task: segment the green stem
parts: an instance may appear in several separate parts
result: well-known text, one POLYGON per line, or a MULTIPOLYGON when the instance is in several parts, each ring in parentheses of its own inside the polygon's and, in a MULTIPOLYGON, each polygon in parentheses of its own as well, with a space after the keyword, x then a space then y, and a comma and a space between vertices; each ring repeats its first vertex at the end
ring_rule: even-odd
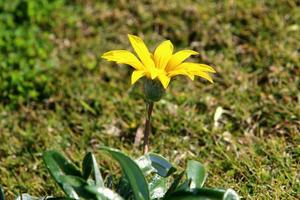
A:
POLYGON ((143 148, 144 154, 148 153, 149 149, 149 137, 151 125, 151 117, 153 109, 154 103, 152 102, 147 102, 147 115, 145 124, 144 137, 144 141, 143 148))

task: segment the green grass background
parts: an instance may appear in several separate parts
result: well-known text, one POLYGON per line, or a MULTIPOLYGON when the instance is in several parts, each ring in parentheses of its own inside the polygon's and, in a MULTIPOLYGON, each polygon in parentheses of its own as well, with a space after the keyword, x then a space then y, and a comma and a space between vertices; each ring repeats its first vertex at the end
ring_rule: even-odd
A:
POLYGON ((131 67, 118 65, 104 61, 99 57, 106 51, 116 49, 132 50, 127 38, 128 33, 141 36, 152 51, 163 39, 170 39, 174 44, 176 50, 187 48, 196 50, 201 54, 191 60, 213 65, 218 73, 214 75, 215 85, 199 79, 193 82, 181 76, 173 80, 164 99, 155 105, 150 143, 151 150, 168 158, 175 164, 184 167, 188 159, 196 159, 203 163, 209 171, 207 186, 235 189, 245 199, 299 199, 300 189, 300 20, 300 3, 296 0, 270 0, 266 1, 244 0, 213 1, 195 0, 142 0, 109 0, 105 1, 89 0, 26 0, 2 1, 0 3, 0 180, 9 199, 21 192, 39 196, 61 194, 43 165, 41 155, 46 149, 58 149, 79 165, 86 151, 93 150, 102 166, 102 171, 106 173, 111 169, 117 174, 121 171, 117 166, 108 164, 103 154, 96 149, 103 145, 118 148, 135 157, 142 154, 141 148, 133 148, 134 134, 143 127, 145 108, 141 84, 130 85, 131 67), (222 107, 224 112, 216 124, 214 117, 217 107, 222 107))

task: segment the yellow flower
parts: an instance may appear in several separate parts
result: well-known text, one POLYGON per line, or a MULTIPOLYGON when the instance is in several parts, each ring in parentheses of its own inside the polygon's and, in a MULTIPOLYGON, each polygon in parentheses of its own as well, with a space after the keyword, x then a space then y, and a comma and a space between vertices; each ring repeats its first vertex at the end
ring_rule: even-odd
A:
POLYGON ((214 73, 216 72, 212 67, 205 64, 192 63, 188 62, 183 62, 192 55, 197 55, 198 53, 192 50, 182 50, 174 54, 173 53, 173 46, 170 40, 167 40, 161 43, 155 50, 153 54, 151 54, 141 38, 140 37, 128 34, 129 40, 138 57, 126 50, 115 50, 104 53, 102 57, 103 58, 109 61, 113 61, 122 64, 126 64, 131 66, 135 69, 132 74, 131 79, 131 83, 133 84, 142 77, 145 76, 149 79, 154 79, 158 78, 162 84, 164 88, 167 88, 172 77, 179 75, 185 75, 194 81, 194 76, 199 76, 211 82, 213 82, 208 72, 214 73))

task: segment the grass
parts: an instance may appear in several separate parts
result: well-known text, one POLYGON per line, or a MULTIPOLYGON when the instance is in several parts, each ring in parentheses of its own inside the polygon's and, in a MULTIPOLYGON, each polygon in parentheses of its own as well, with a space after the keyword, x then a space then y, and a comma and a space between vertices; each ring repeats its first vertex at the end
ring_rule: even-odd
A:
MULTIPOLYGON (((176 50, 184 48, 192 48, 201 54, 193 60, 213 65, 218 73, 214 76, 215 84, 212 85, 199 79, 193 82, 182 77, 176 78, 171 84, 164 99, 155 105, 150 143, 152 151, 162 154, 180 166, 184 166, 189 158, 197 159, 207 166, 209 173, 208 182, 210 186, 235 189, 245 199, 299 199, 300 189, 300 128, 300 33, 300 6, 298 1, 254 1, 248 0, 236 1, 184 1, 176 0, 158 1, 115 1, 77 0, 54 8, 48 17, 54 26, 44 26, 40 24, 41 30, 48 33, 48 41, 53 47, 48 58, 56 65, 42 73, 52 79, 47 83, 52 92, 47 96, 19 103, 17 107, 10 108, 9 102, 0 100, 0 180, 10 200, 20 192, 27 192, 33 195, 46 195, 57 194, 57 187, 51 179, 42 162, 41 153, 47 149, 57 149, 63 152, 79 165, 85 153, 91 149, 101 163, 105 164, 102 153, 97 150, 99 146, 104 145, 121 149, 135 157, 142 153, 141 149, 132 148, 135 134, 143 126, 145 111, 141 83, 131 87, 130 82, 131 69, 126 66, 119 66, 100 59, 101 53, 113 49, 130 49, 126 33, 139 34, 152 49, 165 38, 173 40, 176 50), (214 121, 214 114, 219 106, 224 111, 218 121, 214 121)), ((103 171, 108 170, 108 165, 102 167, 103 171)))

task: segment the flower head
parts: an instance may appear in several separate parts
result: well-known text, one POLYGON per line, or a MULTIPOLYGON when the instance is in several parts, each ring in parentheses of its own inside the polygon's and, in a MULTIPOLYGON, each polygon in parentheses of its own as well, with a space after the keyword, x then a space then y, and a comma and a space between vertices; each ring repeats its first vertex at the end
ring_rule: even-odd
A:
POLYGON ((194 76, 199 76, 213 83, 211 76, 210 78, 209 72, 214 73, 216 72, 212 67, 205 64, 201 64, 188 62, 184 62, 187 58, 193 55, 197 55, 198 53, 192 50, 183 50, 176 52, 178 53, 173 54, 174 47, 170 40, 167 40, 163 42, 155 49, 154 54, 150 53, 143 41, 140 37, 128 34, 129 40, 138 57, 138 58, 132 53, 126 50, 115 50, 104 53, 101 57, 109 61, 113 61, 122 64, 126 64, 131 66, 135 69, 132 74, 131 79, 131 83, 133 84, 141 78, 145 76, 149 79, 158 79, 166 90, 168 86, 171 78, 177 75, 185 75, 194 81, 194 76))

